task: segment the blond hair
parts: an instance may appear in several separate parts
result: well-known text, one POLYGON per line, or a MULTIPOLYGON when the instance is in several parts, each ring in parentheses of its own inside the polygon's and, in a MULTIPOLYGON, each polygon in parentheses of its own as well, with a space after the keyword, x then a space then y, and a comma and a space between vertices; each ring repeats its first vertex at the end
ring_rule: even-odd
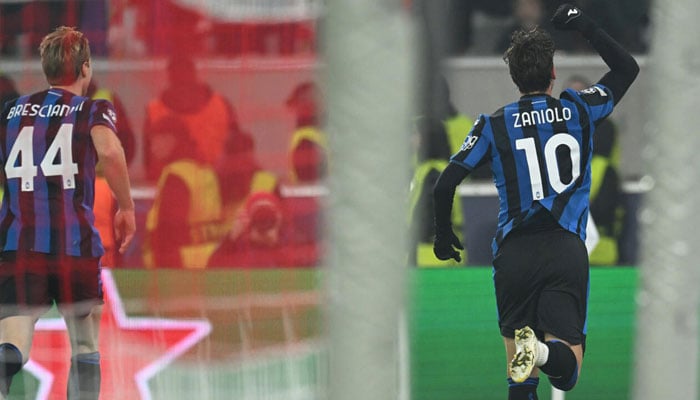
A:
POLYGON ((82 65, 90 60, 90 51, 88 39, 79 31, 72 27, 61 26, 51 33, 44 37, 39 47, 43 70, 47 80, 52 85, 69 85, 76 81, 81 72, 82 65))

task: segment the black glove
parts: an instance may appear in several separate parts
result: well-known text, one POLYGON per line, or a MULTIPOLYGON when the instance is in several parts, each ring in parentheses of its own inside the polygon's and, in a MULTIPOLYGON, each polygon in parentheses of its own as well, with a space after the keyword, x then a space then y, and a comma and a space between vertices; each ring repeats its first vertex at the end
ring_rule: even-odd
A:
POLYGON ((584 33, 588 32, 595 28, 595 24, 588 16, 584 14, 580 8, 570 4, 562 4, 554 14, 551 20, 554 27, 560 30, 575 30, 584 33))
POLYGON ((457 262, 461 262, 461 257, 458 251, 454 250, 454 246, 458 249, 463 250, 464 248, 451 228, 443 233, 436 233, 433 250, 436 257, 441 260, 455 259, 457 262))

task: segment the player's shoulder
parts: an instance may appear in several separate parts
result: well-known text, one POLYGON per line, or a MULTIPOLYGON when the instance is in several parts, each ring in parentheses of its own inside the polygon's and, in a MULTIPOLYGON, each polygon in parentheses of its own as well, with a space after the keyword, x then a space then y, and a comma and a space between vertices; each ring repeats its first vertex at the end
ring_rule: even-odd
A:
POLYGON ((117 116, 114 106, 110 100, 100 98, 96 99, 84 96, 79 97, 81 98, 73 102, 76 106, 78 113, 77 119, 84 121, 91 127, 102 125, 107 127, 116 132, 117 116))
POLYGON ((490 114, 479 114, 473 123, 472 130, 472 134, 480 134, 484 131, 489 131, 495 125, 499 125, 506 117, 508 107, 518 103, 512 103, 499 108, 495 111, 490 114))
POLYGON ((507 108, 512 105, 510 103, 499 108, 488 116, 488 118, 492 119, 493 118, 502 118, 505 116, 506 112, 506 108, 507 108))
POLYGON ((474 127, 481 127, 483 130, 485 127, 492 126, 499 123, 499 121, 503 120, 507 114, 506 108, 510 105, 506 105, 499 108, 495 111, 490 114, 481 114, 475 119, 474 123, 474 127))
POLYGON ((504 118, 506 112, 505 110, 507 106, 504 106, 489 114, 480 114, 474 119, 473 124, 474 127, 489 125, 493 122, 492 121, 504 118))
POLYGON ((80 107, 80 111, 87 114, 92 115, 92 117, 105 115, 103 116, 106 118, 112 119, 116 121, 116 115, 115 108, 113 104, 110 100, 104 99, 95 99, 87 97, 83 97, 82 100, 83 107, 80 107))
POLYGON ((89 105, 86 110, 93 110, 99 108, 114 108, 113 103, 109 99, 99 98, 93 98, 86 96, 80 96, 81 100, 87 105, 89 105))
POLYGON ((94 105, 98 103, 112 104, 107 100, 96 100, 84 95, 77 94, 61 88, 49 88, 49 89, 29 95, 29 102, 37 103, 38 102, 43 102, 45 98, 52 99, 51 101, 73 107, 73 110, 84 113, 93 110, 94 105))
POLYGON ((480 114, 473 120, 472 125, 471 132, 472 136, 481 135, 485 131, 483 130, 488 130, 488 126, 490 126, 492 118, 496 118, 499 117, 494 114, 487 115, 485 114, 480 114))

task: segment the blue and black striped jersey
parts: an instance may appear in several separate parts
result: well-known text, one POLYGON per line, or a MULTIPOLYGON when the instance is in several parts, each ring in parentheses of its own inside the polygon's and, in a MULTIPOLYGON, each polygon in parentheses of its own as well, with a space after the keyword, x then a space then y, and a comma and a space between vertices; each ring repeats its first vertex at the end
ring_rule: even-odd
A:
POLYGON ((21 97, 7 104, 0 117, 0 160, 4 168, 4 195, 0 212, 0 251, 30 251, 60 255, 95 257, 101 256, 105 252, 95 226, 93 213, 95 169, 97 154, 89 131, 96 125, 104 125, 115 130, 116 115, 112 104, 105 100, 92 100, 61 89, 52 89, 21 97))
POLYGON ((585 241, 591 179, 590 164, 592 153, 595 122, 606 117, 612 112, 614 104, 612 92, 600 83, 580 92, 568 89, 562 93, 559 100, 544 94, 523 96, 519 101, 505 106, 490 116, 480 115, 459 151, 450 161, 471 170, 490 160, 494 180, 499 196, 499 209, 498 226, 493 247, 494 255, 505 236, 512 230, 524 225, 543 208, 547 209, 563 228, 578 235, 585 241))

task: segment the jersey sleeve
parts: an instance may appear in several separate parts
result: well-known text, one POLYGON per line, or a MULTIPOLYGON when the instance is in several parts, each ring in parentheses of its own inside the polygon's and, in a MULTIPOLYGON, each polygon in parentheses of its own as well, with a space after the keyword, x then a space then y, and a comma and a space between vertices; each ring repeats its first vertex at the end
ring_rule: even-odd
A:
POLYGON ((115 109, 112 103, 107 100, 95 100, 91 106, 89 128, 91 128, 97 125, 104 125, 116 132, 117 132, 117 117, 115 109))
POLYGON ((614 100, 612 91, 607 87, 598 82, 590 87, 580 91, 576 91, 570 88, 565 90, 560 96, 575 102, 583 106, 587 111, 591 119, 594 123, 606 117, 612 113, 614 106, 614 100))
POLYGON ((451 157, 450 162, 455 163, 471 171, 486 161, 490 146, 488 139, 484 133, 490 129, 490 125, 489 118, 483 115, 479 115, 472 128, 457 153, 451 157))

